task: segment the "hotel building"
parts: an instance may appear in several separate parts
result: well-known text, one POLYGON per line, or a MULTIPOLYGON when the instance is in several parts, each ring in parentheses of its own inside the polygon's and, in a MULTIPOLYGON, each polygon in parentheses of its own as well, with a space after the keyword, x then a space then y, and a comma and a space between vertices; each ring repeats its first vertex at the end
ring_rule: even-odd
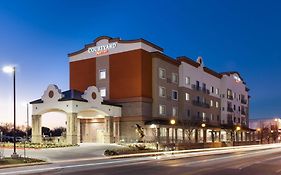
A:
POLYGON ((67 117, 67 135, 66 139, 68 143, 95 142, 111 143, 116 142, 156 141, 162 143, 191 141, 195 143, 200 142, 215 142, 227 141, 228 130, 232 131, 238 125, 241 129, 240 133, 236 140, 251 140, 247 135, 248 131, 249 107, 249 100, 248 89, 243 79, 238 72, 231 72, 219 73, 205 66, 202 58, 198 57, 196 61, 184 56, 173 59, 165 54, 162 48, 144 39, 126 40, 102 36, 78 51, 68 54, 70 75, 70 90, 62 92, 56 85, 50 85, 44 93, 41 99, 33 101, 32 134, 32 142, 41 142, 41 118, 44 113, 58 111, 65 113, 67 117))

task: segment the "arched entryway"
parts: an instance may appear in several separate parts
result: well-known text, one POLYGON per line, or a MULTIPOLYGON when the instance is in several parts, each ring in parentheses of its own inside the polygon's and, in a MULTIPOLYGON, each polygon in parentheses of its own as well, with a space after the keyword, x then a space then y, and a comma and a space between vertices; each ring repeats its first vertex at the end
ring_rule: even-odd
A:
POLYGON ((49 112, 58 111, 62 112, 66 114, 66 121, 67 125, 66 134, 66 143, 70 144, 74 144, 84 142, 111 143, 114 141, 114 137, 119 137, 114 135, 116 128, 112 128, 119 125, 113 122, 119 121, 113 119, 121 116, 121 107, 107 104, 103 104, 103 100, 97 88, 93 86, 90 87, 83 93, 73 90, 61 92, 56 85, 49 85, 47 89, 41 99, 30 102, 33 106, 32 125, 32 142, 37 143, 42 143, 42 134, 41 130, 42 122, 42 115, 49 112))

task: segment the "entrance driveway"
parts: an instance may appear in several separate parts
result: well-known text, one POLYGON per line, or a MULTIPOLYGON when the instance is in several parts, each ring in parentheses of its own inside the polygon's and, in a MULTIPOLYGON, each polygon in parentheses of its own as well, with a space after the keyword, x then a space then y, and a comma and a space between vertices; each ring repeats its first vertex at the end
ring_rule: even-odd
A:
MULTIPOLYGON (((99 157, 103 157, 104 155, 103 154, 106 149, 112 149, 119 148, 122 146, 115 144, 108 144, 88 143, 81 143, 80 146, 76 147, 57 148, 39 149, 38 150, 32 149, 28 149, 27 148, 26 153, 28 157, 37 158, 45 160, 52 162, 53 161, 60 161, 77 159, 90 158, 99 157)), ((4 149, 4 154, 4 155, 8 157, 12 154, 13 150, 14 149, 4 149)), ((24 153, 23 149, 17 149, 17 153, 21 155, 22 156, 24 156, 24 153)), ((3 149, 0 148, 1 153, 3 149)))

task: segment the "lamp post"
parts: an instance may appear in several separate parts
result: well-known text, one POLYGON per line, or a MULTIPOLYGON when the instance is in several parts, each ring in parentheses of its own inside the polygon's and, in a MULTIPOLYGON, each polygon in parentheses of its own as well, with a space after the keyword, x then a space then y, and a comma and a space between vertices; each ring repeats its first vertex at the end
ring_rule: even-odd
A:
POLYGON ((176 122, 175 119, 171 119, 170 122, 170 123, 172 126, 172 140, 174 144, 174 126, 176 122))
POLYGON ((201 126, 203 129, 203 149, 205 147, 206 137, 206 129, 205 131, 206 124, 204 123, 202 123, 201 126))
POLYGON ((237 126, 236 129, 236 136, 238 146, 239 144, 239 140, 238 138, 239 134, 238 136, 240 129, 241 131, 241 127, 239 126, 237 126))
POLYGON ((262 129, 258 128, 256 129, 259 142, 260 145, 261 143, 261 135, 260 134, 261 130, 262 129))
POLYGON ((7 66, 3 67, 3 72, 6 73, 11 74, 12 72, 13 76, 13 97, 14 109, 13 113, 14 111, 14 122, 13 135, 14 151, 12 155, 10 156, 13 158, 18 158, 18 154, 16 152, 16 67, 14 66, 7 66))

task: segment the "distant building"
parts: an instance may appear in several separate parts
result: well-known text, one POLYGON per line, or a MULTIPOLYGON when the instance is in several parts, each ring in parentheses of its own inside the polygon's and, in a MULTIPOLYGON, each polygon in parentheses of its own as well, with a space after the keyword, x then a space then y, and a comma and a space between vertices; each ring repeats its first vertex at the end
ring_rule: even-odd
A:
POLYGON ((264 119, 250 119, 249 124, 249 128, 257 130, 257 129, 268 128, 278 128, 276 129, 281 130, 281 119, 278 117, 274 118, 264 119))
POLYGON ((68 55, 69 59, 70 79, 70 90, 62 92, 57 86, 53 85, 48 87, 41 99, 30 102, 33 106, 32 127, 32 142, 41 142, 41 115, 47 112, 56 111, 61 111, 67 114, 67 143, 92 142, 132 142, 143 139, 147 141, 152 140, 162 142, 184 142, 191 135, 194 142, 217 141, 227 141, 231 134, 227 134, 228 130, 232 130, 239 125, 239 136, 238 141, 250 140, 248 129, 249 111, 249 100, 248 89, 244 80, 238 72, 229 72, 219 73, 205 66, 202 58, 198 57, 196 61, 184 56, 174 59, 164 54, 162 48, 144 39, 130 40, 122 40, 118 38, 103 37, 98 38, 80 50, 68 55), (189 136, 185 131, 193 127, 189 136))

